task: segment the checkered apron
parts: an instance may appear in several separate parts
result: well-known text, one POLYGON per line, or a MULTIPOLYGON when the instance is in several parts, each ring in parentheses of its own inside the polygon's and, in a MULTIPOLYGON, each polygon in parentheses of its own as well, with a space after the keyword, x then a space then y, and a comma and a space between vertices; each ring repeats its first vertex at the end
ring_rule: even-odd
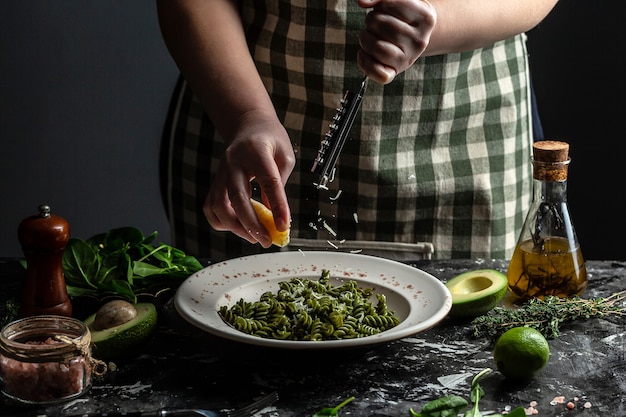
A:
MULTIPOLYGON (((293 142, 297 164, 285 188, 292 212, 291 249, 359 250, 359 245, 407 254, 404 258, 510 258, 530 202, 531 183, 530 152, 532 141, 527 56, 524 34, 475 51, 422 58, 386 87, 370 81, 349 139, 344 147, 327 191, 313 186, 320 179, 310 171, 322 139, 346 89, 358 89, 362 78, 356 63, 358 36, 366 13, 350 0, 329 1, 245 0, 239 3, 250 49, 273 103, 293 142)), ((169 149, 167 198, 174 244, 191 254, 216 261, 264 251, 259 245, 252 245, 229 232, 216 232, 208 225, 201 208, 224 148, 222 138, 217 134, 190 88, 184 82, 175 103, 169 149)))

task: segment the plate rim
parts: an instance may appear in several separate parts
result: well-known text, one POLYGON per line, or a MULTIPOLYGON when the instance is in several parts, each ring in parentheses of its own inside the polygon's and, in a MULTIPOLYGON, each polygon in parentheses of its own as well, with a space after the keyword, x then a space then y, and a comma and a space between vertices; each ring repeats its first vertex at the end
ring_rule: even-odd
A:
MULTIPOLYGON (((319 350, 360 347, 386 343, 397 340, 428 330, 443 320, 452 308, 452 295, 443 282, 430 273, 408 264, 386 258, 358 253, 318 251, 283 251, 248 255, 211 264, 191 275, 180 284, 174 296, 174 306, 179 315, 190 324, 212 335, 232 341, 257 346, 294 350, 319 350), (312 258, 312 264, 320 257, 324 259, 324 264, 336 264, 343 267, 344 274, 353 268, 345 267, 346 261, 350 264, 365 260, 382 266, 387 265, 398 271, 416 272, 426 279, 442 298, 442 304, 433 315, 412 326, 402 326, 411 316, 411 312, 398 326, 375 335, 360 338, 324 341, 319 342, 282 340, 258 337, 237 330, 231 327, 217 327, 210 325, 217 320, 224 324, 216 309, 209 311, 212 321, 199 319, 199 314, 191 313, 190 300, 183 298, 187 287, 196 283, 196 279, 202 276, 212 276, 213 270, 219 271, 213 275, 224 276, 224 269, 231 270, 229 264, 234 263, 235 267, 243 263, 255 261, 280 263, 295 262, 295 259, 312 258)), ((223 297, 228 290, 242 286, 250 278, 242 277, 243 281, 229 281, 226 288, 217 296, 210 296, 211 300, 223 297)), ((375 282, 377 284, 386 287, 392 291, 399 292, 385 283, 375 282)), ((321 271, 324 267, 319 267, 318 271, 305 267, 305 271, 316 272, 321 271)), ((363 280, 363 277, 344 277, 348 279, 363 280)), ((288 280, 287 276, 280 276, 280 280, 288 280)), ((409 300, 410 310, 415 306, 409 300)), ((336 273, 335 277, 344 278, 336 273)))

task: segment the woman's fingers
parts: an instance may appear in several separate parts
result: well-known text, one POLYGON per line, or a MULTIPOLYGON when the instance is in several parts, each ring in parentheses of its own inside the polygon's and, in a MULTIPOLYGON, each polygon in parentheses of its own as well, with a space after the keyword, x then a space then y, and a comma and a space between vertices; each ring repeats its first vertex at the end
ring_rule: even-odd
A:
POLYGON ((410 67, 421 56, 428 46, 431 34, 436 23, 436 13, 433 7, 428 2, 421 0, 376 0, 372 1, 360 0, 361 7, 366 6, 373 9, 366 16, 363 30, 360 35, 359 40, 361 48, 357 58, 361 68, 369 77, 384 84, 392 81, 395 76, 410 67))
POLYGON ((278 231, 286 231, 290 225, 290 212, 284 186, 295 165, 295 157, 291 143, 282 125, 273 121, 262 120, 247 129, 242 129, 242 133, 230 143, 219 165, 203 207, 207 220, 214 229, 221 231, 229 231, 252 243, 259 243, 266 248, 272 244, 271 236, 259 220, 250 201, 252 193, 251 184, 253 180, 258 184, 266 205, 271 208, 278 231))

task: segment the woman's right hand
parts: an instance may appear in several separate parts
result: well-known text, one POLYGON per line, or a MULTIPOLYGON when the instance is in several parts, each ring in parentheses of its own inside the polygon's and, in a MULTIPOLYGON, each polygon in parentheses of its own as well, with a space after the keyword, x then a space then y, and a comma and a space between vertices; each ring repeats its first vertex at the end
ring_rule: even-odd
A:
POLYGON ((360 35, 359 40, 361 48, 357 56, 359 67, 370 78, 382 84, 388 84, 399 74, 409 68, 425 51, 429 44, 431 35, 435 27, 437 19, 436 11, 428 1, 424 0, 358 0, 359 7, 372 9, 365 18, 365 26, 360 35))
POLYGON ((204 213, 210 225, 215 229, 221 231, 229 231, 252 243, 259 243, 265 248, 271 246, 271 237, 259 221, 250 202, 251 192, 251 181, 255 180, 260 186, 264 202, 272 211, 278 231, 288 230, 290 223, 290 211, 284 187, 295 165, 295 155, 289 136, 274 113, 269 114, 246 114, 239 123, 240 127, 230 141, 221 160, 203 207, 204 213))

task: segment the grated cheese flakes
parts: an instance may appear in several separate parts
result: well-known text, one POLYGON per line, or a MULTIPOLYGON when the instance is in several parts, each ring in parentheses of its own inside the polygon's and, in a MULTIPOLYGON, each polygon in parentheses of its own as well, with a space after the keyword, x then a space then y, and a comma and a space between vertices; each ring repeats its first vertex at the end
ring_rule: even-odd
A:
POLYGON ((325 222, 327 221, 323 221, 323 225, 326 230, 332 235, 336 237, 337 235, 335 231, 325 222))
POLYGON ((342 193, 342 192, 341 188, 334 197, 330 197, 328 198, 332 201, 336 201, 339 198, 342 193))

